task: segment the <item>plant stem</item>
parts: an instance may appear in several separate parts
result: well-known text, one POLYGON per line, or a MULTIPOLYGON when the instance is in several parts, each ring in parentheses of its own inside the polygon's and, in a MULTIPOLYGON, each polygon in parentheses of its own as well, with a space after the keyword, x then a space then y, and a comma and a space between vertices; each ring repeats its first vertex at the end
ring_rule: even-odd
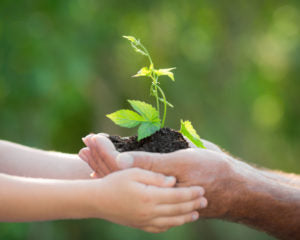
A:
POLYGON ((156 98, 157 110, 159 114, 159 119, 160 117, 160 113, 159 100, 157 89, 157 85, 155 85, 155 87, 156 97, 155 95, 156 98))
POLYGON ((165 117, 166 119, 167 104, 166 98, 164 93, 162 89, 157 85, 155 85, 156 87, 160 92, 164 100, 164 112, 162 121, 161 126, 162 129, 164 127, 165 117))
POLYGON ((149 59, 150 65, 153 65, 152 59, 149 53, 145 47, 144 47, 142 43, 139 43, 142 48, 147 55, 148 59, 149 59))
MULTIPOLYGON (((158 85, 158 77, 153 71, 153 76, 151 72, 151 77, 153 81, 152 85, 153 84, 155 88, 155 95, 157 107, 157 110, 159 114, 159 119, 160 117, 160 112, 159 101, 158 90, 159 90, 164 100, 164 110, 163 117, 161 125, 161 128, 165 127, 164 126, 166 116, 167 108, 167 103, 165 95, 163 91, 158 85)), ((153 64, 152 59, 149 53, 145 47, 144 48, 143 44, 139 43, 141 47, 144 51, 146 54, 149 60, 150 64, 153 68, 154 67, 153 64)))
POLYGON ((152 80, 152 86, 154 86, 154 92, 156 100, 157 109, 159 116, 160 119, 160 111, 159 100, 157 88, 157 82, 158 78, 153 72, 154 76, 153 76, 151 72, 151 76, 150 76, 152 80))

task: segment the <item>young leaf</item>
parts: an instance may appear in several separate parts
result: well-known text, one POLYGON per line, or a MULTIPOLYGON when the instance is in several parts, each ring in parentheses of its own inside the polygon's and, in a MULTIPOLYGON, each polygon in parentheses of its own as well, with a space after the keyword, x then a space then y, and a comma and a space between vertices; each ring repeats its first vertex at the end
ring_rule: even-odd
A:
POLYGON ((146 121, 151 122, 158 122, 160 125, 159 115, 158 111, 151 105, 147 103, 141 101, 133 100, 128 100, 128 101, 134 110, 140 114, 146 121))
POLYGON ((136 44, 138 42, 135 37, 131 36, 123 36, 123 38, 125 38, 129 40, 131 42, 136 44))
POLYGON ((175 69, 176 68, 168 68, 166 69, 162 69, 154 70, 154 71, 157 75, 158 76, 166 75, 167 76, 173 81, 175 81, 174 79, 174 75, 171 71, 175 69))
POLYGON ((144 121, 143 117, 136 113, 136 112, 129 110, 120 110, 113 113, 106 115, 109 118, 116 124, 122 126, 122 127, 131 128, 135 127, 143 121, 144 121))
POLYGON ((196 131, 193 127, 190 121, 185 121, 181 120, 181 128, 180 132, 192 142, 198 147, 203 148, 205 148, 199 136, 196 131))
POLYGON ((122 36, 127 39, 131 42, 131 44, 135 51, 142 54, 143 55, 147 56, 147 55, 142 49, 137 46, 140 46, 141 45, 139 39, 138 41, 135 37, 131 36, 122 36))
POLYGON ((158 122, 144 122, 139 126, 138 131, 138 141, 140 141, 142 139, 152 135, 154 133, 160 129, 160 123, 158 122))
POLYGON ((133 43, 131 43, 131 45, 134 49, 135 51, 142 54, 143 55, 147 56, 147 54, 141 49, 137 47, 139 46, 133 43))
MULTIPOLYGON (((170 102, 166 101, 166 103, 169 107, 174 108, 174 107, 170 102)), ((159 97, 159 101, 163 103, 164 103, 164 99, 159 97)))

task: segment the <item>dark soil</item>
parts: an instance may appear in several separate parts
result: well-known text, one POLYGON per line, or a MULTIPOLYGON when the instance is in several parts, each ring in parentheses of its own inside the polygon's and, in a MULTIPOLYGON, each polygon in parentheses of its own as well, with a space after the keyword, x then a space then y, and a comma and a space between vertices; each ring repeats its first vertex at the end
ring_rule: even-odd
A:
POLYGON ((183 138, 182 134, 176 131, 169 128, 163 128, 156 132, 152 135, 144 139, 137 141, 137 136, 126 137, 114 136, 109 136, 109 138, 113 143, 119 152, 134 151, 145 151, 150 152, 167 153, 182 149, 185 149, 189 147, 187 141, 183 138))

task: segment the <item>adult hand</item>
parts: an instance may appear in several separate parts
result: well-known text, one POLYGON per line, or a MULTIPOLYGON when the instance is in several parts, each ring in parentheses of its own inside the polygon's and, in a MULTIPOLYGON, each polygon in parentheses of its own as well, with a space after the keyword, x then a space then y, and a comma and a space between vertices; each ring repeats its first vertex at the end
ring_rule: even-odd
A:
MULTIPOLYGON (((209 203, 208 207, 198 212, 201 217, 217 218, 245 224, 267 232, 281 239, 295 239, 299 236, 300 196, 299 185, 290 183, 297 175, 277 174, 270 174, 270 171, 266 170, 257 169, 241 161, 235 159, 224 153, 203 149, 198 149, 192 148, 171 153, 164 154, 141 152, 134 152, 118 153, 115 149, 113 144, 104 136, 94 136, 93 138, 95 155, 99 158, 94 159, 95 163, 100 162, 110 167, 111 171, 133 167, 138 167, 162 173, 166 175, 174 175, 177 179, 177 186, 200 185, 204 187, 206 191, 205 195, 209 203)), ((88 151, 90 159, 92 150, 89 146, 88 151)))
MULTIPOLYGON (((118 166, 116 165, 114 161, 104 161, 108 159, 107 158, 101 159, 101 154, 99 154, 100 149, 98 147, 97 143, 95 139, 95 136, 101 136, 108 137, 108 134, 104 133, 95 134, 91 133, 82 139, 86 146, 87 147, 83 148, 79 151, 79 157, 83 160, 88 163, 90 167, 95 171, 89 175, 93 178, 99 178, 103 177, 112 172, 115 171, 119 170, 118 166)), ((223 152, 220 148, 220 147, 213 143, 209 141, 202 139, 203 144, 206 148, 207 149, 217 152, 223 152)), ((187 141, 190 148, 194 148, 198 149, 198 147, 191 142, 188 138, 184 137, 186 141, 187 141)), ((113 148, 111 144, 107 143, 109 148, 113 148)))

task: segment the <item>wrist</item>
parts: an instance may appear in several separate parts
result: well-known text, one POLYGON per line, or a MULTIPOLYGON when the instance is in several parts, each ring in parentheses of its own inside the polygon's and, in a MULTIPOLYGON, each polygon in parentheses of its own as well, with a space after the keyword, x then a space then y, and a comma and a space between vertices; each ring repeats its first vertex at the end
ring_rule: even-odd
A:
POLYGON ((229 171, 226 191, 228 192, 227 196, 229 196, 228 204, 226 213, 223 217, 224 219, 234 221, 238 221, 238 219, 247 216, 242 216, 247 209, 251 211, 247 205, 252 197, 252 186, 258 183, 254 181, 258 178, 257 173, 255 169, 249 165, 243 162, 237 160, 229 156, 226 156, 228 163, 229 167, 229 171))
POLYGON ((66 188, 64 192, 65 197, 62 198, 63 200, 62 204, 65 205, 65 215, 67 219, 80 219, 93 218, 97 217, 97 206, 99 205, 98 200, 95 193, 97 192, 98 186, 101 179, 95 180, 67 180, 68 183, 65 186, 66 188))
POLYGON ((100 179, 90 180, 89 183, 89 192, 90 192, 86 197, 85 195, 85 200, 89 203, 86 207, 86 212, 88 216, 88 218, 99 218, 109 220, 111 216, 111 210, 115 207, 112 203, 112 200, 110 196, 114 193, 111 193, 109 184, 107 184, 107 180, 106 178, 102 178, 100 179))
POLYGON ((280 191, 277 191, 281 184, 268 177, 261 173, 261 171, 245 163, 232 158, 231 157, 232 180, 233 187, 231 187, 232 193, 232 198, 228 213, 228 219, 237 222, 244 221, 247 223, 248 220, 251 221, 251 216, 254 216, 257 212, 261 212, 258 209, 265 211, 266 203, 270 203, 278 197, 280 198, 280 191))
POLYGON ((102 192, 102 185, 103 179, 97 179, 93 180, 82 180, 82 186, 78 186, 80 189, 78 195, 81 196, 77 199, 76 204, 80 210, 80 212, 76 211, 78 212, 78 218, 103 218, 101 208, 103 199, 105 195, 106 194, 102 192))

